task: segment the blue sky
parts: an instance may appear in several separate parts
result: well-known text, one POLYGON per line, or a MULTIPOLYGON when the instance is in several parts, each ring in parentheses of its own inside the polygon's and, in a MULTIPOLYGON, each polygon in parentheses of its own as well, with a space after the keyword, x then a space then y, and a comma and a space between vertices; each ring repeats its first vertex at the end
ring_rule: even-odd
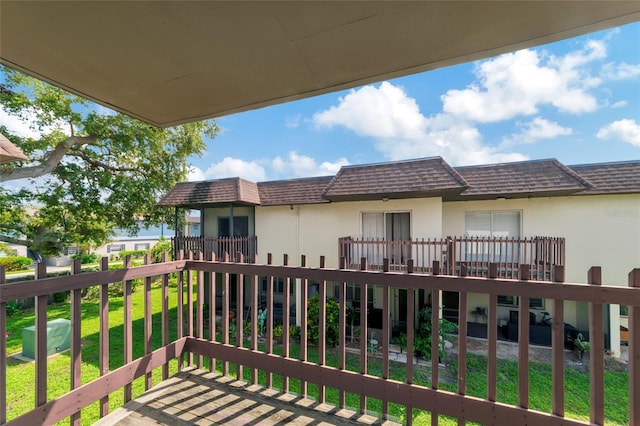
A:
POLYGON ((618 28, 483 60, 382 82, 353 89, 223 117, 217 120, 222 132, 208 144, 207 153, 201 158, 194 158, 190 181, 238 176, 255 181, 259 181, 334 174, 342 165, 371 163, 440 155, 452 165, 482 164, 554 157, 566 164, 577 164, 640 159, 640 22, 618 28))

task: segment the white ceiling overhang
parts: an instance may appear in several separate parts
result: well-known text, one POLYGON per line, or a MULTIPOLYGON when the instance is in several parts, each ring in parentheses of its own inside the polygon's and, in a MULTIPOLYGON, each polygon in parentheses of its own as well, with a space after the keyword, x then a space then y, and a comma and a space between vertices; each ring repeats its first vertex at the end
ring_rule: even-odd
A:
POLYGON ((3 63, 111 108, 158 126, 168 126, 238 112, 491 56, 640 20, 640 1, 383 1, 379 2, 359 1, 291 1, 227 2, 205 1, 4 1, 0 1, 0 59, 3 63))

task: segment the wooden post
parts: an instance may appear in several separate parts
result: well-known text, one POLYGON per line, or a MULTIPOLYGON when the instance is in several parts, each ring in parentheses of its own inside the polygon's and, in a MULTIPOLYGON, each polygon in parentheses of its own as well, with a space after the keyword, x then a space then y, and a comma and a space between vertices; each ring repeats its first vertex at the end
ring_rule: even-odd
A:
MULTIPOLYGON (((590 421, 595 424, 604 425, 604 338, 603 315, 603 304, 590 302, 589 307, 590 373, 590 421)), ((588 283, 594 286, 599 286, 602 284, 601 271, 601 267, 595 266, 589 269, 588 276, 588 283)))
MULTIPOLYGON (((565 337, 564 332, 564 300, 560 299, 553 299, 553 306, 552 343, 552 390, 553 394, 552 407, 552 413, 563 418, 565 413, 564 394, 565 396, 564 387, 564 341, 565 337)), ((563 266, 558 265, 554 265, 553 276, 554 282, 560 283, 564 281, 565 272, 563 266)))
MULTIPOLYGON (((629 416, 629 424, 634 425, 640 425, 640 306, 629 306, 629 405, 630 409, 629 416)), ((640 288, 640 268, 636 268, 631 271, 628 276, 628 281, 629 287, 640 288)))
MULTIPOLYGON (((72 331, 71 348, 71 391, 81 385, 81 364, 82 366, 81 349, 81 289, 74 289, 71 293, 71 327, 72 331)), ((71 271, 73 275, 81 273, 81 258, 76 258, 73 262, 71 271)), ((73 426, 79 426, 81 418, 79 411, 71 415, 70 424, 73 426)))

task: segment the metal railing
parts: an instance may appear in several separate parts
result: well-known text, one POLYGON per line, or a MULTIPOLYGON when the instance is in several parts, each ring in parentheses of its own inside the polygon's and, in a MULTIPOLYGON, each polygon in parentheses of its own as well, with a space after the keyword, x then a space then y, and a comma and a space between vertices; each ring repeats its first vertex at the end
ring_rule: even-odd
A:
MULTIPOLYGON (((307 397, 313 387, 317 401, 344 406, 346 394, 358 394, 360 413, 368 412, 368 400, 381 400, 380 418, 387 417, 391 403, 404 407, 406 423, 411 424, 417 412, 430 413, 437 425, 439 414, 484 424, 508 424, 517 423, 578 425, 585 422, 565 417, 564 308, 566 301, 586 302, 589 306, 590 368, 590 421, 599 425, 604 423, 604 338, 603 309, 606 304, 627 304, 629 313, 629 424, 640 424, 640 287, 640 268, 629 272, 629 287, 601 285, 599 267, 590 268, 588 285, 562 283, 563 267, 555 266, 555 282, 531 282, 526 280, 529 269, 527 265, 519 265, 520 281, 497 279, 498 264, 489 264, 488 279, 466 277, 464 268, 456 277, 415 273, 411 262, 406 265, 407 273, 388 273, 390 262, 383 259, 382 271, 369 271, 365 261, 361 270, 325 269, 323 257, 318 268, 306 267, 306 257, 301 258, 301 266, 285 266, 233 263, 186 259, 180 253, 177 261, 156 264, 132 267, 128 258, 123 269, 110 271, 104 258, 101 272, 78 274, 80 263, 74 263, 74 276, 45 279, 46 266, 38 267, 36 280, 5 284, 5 271, 0 267, 0 356, 6 360, 6 326, 13 319, 6 315, 7 304, 20 298, 35 297, 35 406, 25 412, 7 412, 13 396, 7 392, 7 380, 24 380, 24 372, 15 372, 3 362, 0 369, 0 424, 19 425, 52 424, 69 417, 72 424, 79 424, 81 411, 99 400, 101 417, 108 413, 110 394, 123 388, 125 402, 133 399, 131 384, 137 377, 145 377, 145 390, 151 387, 151 374, 157 369, 166 380, 169 360, 179 359, 179 369, 188 366, 213 369, 218 364, 225 376, 234 371, 237 378, 268 387, 276 386, 274 375, 283 377, 278 382, 282 391, 288 392, 290 380, 300 381, 300 394, 307 397), (440 291, 458 292, 460 302, 456 392, 441 390, 439 382, 438 345, 432 345, 429 384, 414 384, 415 361, 409 356, 405 376, 400 380, 390 378, 389 346, 390 332, 389 316, 383 316, 380 370, 369 368, 368 339, 360 339, 357 369, 347 365, 346 283, 359 286, 363 304, 367 302, 367 286, 382 287, 384 313, 389 311, 391 289, 407 290, 407 313, 408 331, 416 328, 416 293, 420 290, 431 295, 433 306, 438 306, 440 291), (550 298, 553 309, 551 378, 552 408, 547 412, 530 409, 529 328, 529 298, 550 298), (48 395, 47 324, 47 293, 71 291, 70 313, 72 332, 69 374, 72 378, 69 391, 50 400, 48 395), (514 295, 519 299, 518 384, 517 405, 497 400, 497 295, 514 295), (467 396, 467 293, 479 293, 487 296, 487 383, 485 396, 467 396), (319 304, 317 358, 308 357, 307 294, 310 282, 318 284, 320 300, 326 300, 328 283, 338 286, 339 333, 336 347, 331 349, 338 357, 337 365, 327 365, 327 311, 324 303, 319 304), (81 375, 82 353, 88 350, 81 342, 82 316, 86 315, 82 292, 92 286, 100 288, 99 377, 87 381, 81 375), (289 327, 284 327, 280 352, 274 350, 273 283, 279 277, 284 277, 284 296, 293 285, 301 296, 299 350, 290 352, 293 343, 289 327), (109 341, 109 286, 122 286, 125 312, 123 341, 109 341), (132 281, 143 279, 144 305, 143 331, 134 337, 132 315, 132 281), (257 326, 246 328, 244 323, 259 324, 257 309, 259 286, 263 279, 267 282, 267 316, 264 328, 265 342, 259 343, 257 326), (158 277, 162 293, 161 320, 152 320, 151 280, 158 277), (109 353, 116 349, 124 351, 124 365, 114 369, 109 368, 109 353), (220 321, 204 321, 216 315, 216 294, 220 290, 222 294, 220 321), (161 335, 160 344, 151 345, 153 332, 161 335), (338 390, 335 399, 329 399, 328 389, 338 390), (237 305, 236 316, 229 315, 234 301, 237 305), (177 329, 169 330, 172 315, 177 329), (169 311, 169 300, 176 305, 175 311, 169 311), (169 284, 172 274, 177 274, 175 284, 169 284)), ((432 341, 438 341, 438 309, 432 309, 432 341)), ((415 345, 413 333, 407 333, 406 352, 411 354, 415 345)), ((367 336, 367 318, 362 315, 359 335, 367 336)), ((437 272, 439 264, 431 267, 437 272)))
POLYGON ((520 265, 529 265, 532 280, 553 280, 554 266, 565 266, 565 238, 535 236, 523 239, 478 237, 452 237, 433 239, 399 240, 367 239, 344 237, 339 239, 339 256, 346 259, 348 268, 358 268, 363 258, 367 260, 370 268, 381 270, 383 259, 389 259, 391 271, 404 271, 408 260, 412 260, 416 272, 433 273, 432 262, 437 261, 441 269, 440 273, 453 275, 460 274, 461 268, 466 268, 467 276, 487 277, 489 265, 493 263, 498 264, 498 277, 502 278, 517 279, 520 265))

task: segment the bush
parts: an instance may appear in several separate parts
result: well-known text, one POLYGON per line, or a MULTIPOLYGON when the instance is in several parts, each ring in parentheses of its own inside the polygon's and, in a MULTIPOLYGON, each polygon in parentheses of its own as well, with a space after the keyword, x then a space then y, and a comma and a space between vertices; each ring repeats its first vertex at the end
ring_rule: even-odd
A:
MULTIPOLYGON (((419 311, 418 317, 419 321, 419 326, 414 335, 414 352, 416 356, 421 356, 427 359, 431 359, 432 332, 431 321, 431 307, 426 307, 419 311)), ((452 333, 457 329, 457 325, 445 319, 439 319, 439 341, 438 350, 440 358, 444 357, 444 335, 452 333)), ((406 342, 406 335, 399 340, 406 342)))
POLYGON ((83 253, 79 254, 75 254, 70 257, 75 260, 75 259, 80 258, 81 260, 81 264, 88 264, 97 263, 99 258, 98 254, 92 253, 83 253))
POLYGON ((19 271, 28 270, 33 262, 33 260, 27 257, 21 256, 9 256, 5 257, 0 257, 0 265, 4 266, 7 272, 14 271, 19 271))
POLYGON ((119 255, 120 259, 123 259, 128 255, 135 259, 143 258, 148 252, 148 250, 124 250, 119 252, 119 255))
POLYGON ((162 263, 163 254, 168 251, 169 255, 167 259, 172 260, 171 249, 171 242, 163 237, 160 238, 160 239, 150 250, 151 259, 152 263, 162 263))
MULTIPOLYGON (((340 311, 339 304, 334 298, 326 298, 326 309, 325 328, 326 344, 329 346, 336 346, 339 342, 340 329, 339 328, 339 315, 340 311)), ((307 337, 308 342, 312 344, 317 344, 319 339, 319 315, 320 297, 318 292, 308 300, 307 337)))

